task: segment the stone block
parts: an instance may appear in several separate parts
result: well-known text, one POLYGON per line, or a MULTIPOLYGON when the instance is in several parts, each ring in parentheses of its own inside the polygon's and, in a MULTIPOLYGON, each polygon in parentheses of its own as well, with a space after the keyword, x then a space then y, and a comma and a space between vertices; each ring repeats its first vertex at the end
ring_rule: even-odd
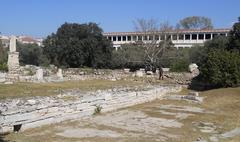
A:
POLYGON ((104 97, 106 101, 108 101, 112 99, 112 95, 110 93, 106 93, 104 97))
POLYGON ((36 100, 30 99, 32 100, 27 100, 27 103, 30 105, 34 105, 38 102, 36 100))
POLYGON ((143 71, 138 70, 138 71, 135 72, 135 76, 138 77, 143 77, 143 71))
POLYGON ((188 68, 189 68, 189 72, 193 73, 198 71, 198 67, 197 64, 193 63, 191 64, 190 64, 188 68))
POLYGON ((43 68, 42 70, 41 68, 37 70, 36 73, 36 78, 38 81, 42 81, 43 79, 43 68))
POLYGON ((197 92, 189 92, 188 96, 193 96, 198 97, 199 95, 199 93, 197 92))
MULTIPOLYGON (((122 90, 117 89, 113 92, 108 90, 106 91, 100 91, 86 94, 82 97, 76 98, 78 100, 74 100, 67 102, 63 102, 58 100, 58 98, 43 97, 40 99, 35 98, 36 100, 32 99, 24 100, 24 101, 19 99, 14 101, 13 100, 2 104, 1 112, 3 110, 2 117, 0 114, 0 134, 4 131, 9 131, 8 126, 13 129, 13 125, 22 124, 21 130, 31 128, 38 127, 45 124, 51 124, 70 119, 76 119, 86 117, 92 115, 97 105, 103 107, 103 112, 105 112, 134 105, 151 101, 162 95, 166 93, 178 91, 178 87, 153 87, 148 89, 136 91, 126 89, 122 90), (5 109, 5 105, 6 105, 8 109, 5 109), (135 95, 139 93, 141 95, 135 95), (11 112, 12 109, 15 112, 11 112)), ((75 94, 76 92, 70 92, 75 94)))
POLYGON ((59 79, 63 79, 63 76, 62 69, 59 68, 57 72, 57 76, 59 79))
POLYGON ((153 75, 153 72, 151 71, 147 71, 146 74, 149 75, 153 75))
POLYGON ((12 52, 16 52, 16 36, 11 36, 10 41, 9 51, 12 52))
POLYGON ((162 68, 163 72, 169 72, 170 70, 170 68, 162 68))
POLYGON ((130 71, 130 69, 129 68, 125 68, 124 71, 124 73, 129 73, 130 71))
POLYGON ((7 81, 6 80, 6 73, 1 73, 0 71, 0 83, 3 82, 7 81))

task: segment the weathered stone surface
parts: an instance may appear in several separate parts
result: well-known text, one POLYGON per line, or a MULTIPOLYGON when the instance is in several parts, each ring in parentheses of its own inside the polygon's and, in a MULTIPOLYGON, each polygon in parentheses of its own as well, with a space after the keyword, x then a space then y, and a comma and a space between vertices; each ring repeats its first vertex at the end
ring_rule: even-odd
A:
POLYGON ((112 111, 121 108, 126 107, 155 100, 155 99, 160 98, 167 93, 180 91, 182 87, 176 86, 169 87, 167 86, 164 87, 160 86, 146 86, 144 90, 138 89, 138 91, 134 91, 134 89, 130 88, 120 88, 113 90, 106 90, 94 92, 88 92, 83 94, 79 91, 72 91, 64 92, 64 94, 52 97, 36 97, 25 99, 1 100, 0 103, 0 129, 1 127, 0 133, 12 131, 13 126, 20 124, 22 125, 22 130, 37 127, 42 125, 55 123, 71 119, 75 119, 91 115, 94 113, 95 106, 102 106, 102 112, 112 111), (75 99, 66 100, 64 96, 69 96, 69 95, 75 99))
POLYGON ((4 73, 0 72, 0 83, 7 81, 6 80, 6 73, 4 73))
POLYGON ((16 37, 14 36, 12 36, 10 40, 10 44, 8 56, 8 68, 10 73, 15 73, 18 68, 19 70, 19 54, 20 53, 16 52, 16 37))
POLYGON ((16 52, 16 37, 14 36, 12 36, 10 40, 10 45, 9 49, 10 47, 8 54, 8 73, 5 78, 7 82, 10 82, 19 81, 19 54, 20 53, 16 52))
POLYGON ((153 72, 152 71, 148 71, 147 70, 146 75, 153 75, 153 72))
POLYGON ((10 73, 14 72, 14 74, 16 70, 17 72, 19 68, 19 53, 17 52, 9 52, 8 57, 8 66, 9 72, 12 72, 10 73))
POLYGON ((143 77, 144 73, 143 75, 143 71, 139 70, 135 72, 135 76, 138 77, 143 77))
POLYGON ((43 69, 39 68, 36 72, 36 78, 38 81, 42 81, 43 79, 43 69))
POLYGON ((194 75, 191 73, 180 73, 174 72, 170 72, 168 73, 164 73, 164 75, 165 79, 170 81, 171 82, 172 82, 183 85, 188 85, 190 84, 192 79, 195 75, 194 75))
POLYGON ((9 51, 12 52, 16 52, 16 36, 11 36, 10 41, 10 46, 9 51))
POLYGON ((199 96, 199 93, 197 92, 189 92, 189 94, 187 95, 197 97, 199 96))
POLYGON ((191 72, 191 73, 197 70, 198 68, 197 64, 193 63, 189 65, 189 72, 191 72))
POLYGON ((63 78, 63 76, 62 69, 59 68, 57 73, 57 77, 62 80, 63 78))
POLYGON ((199 74, 199 70, 197 64, 193 63, 189 65, 189 72, 192 73, 193 77, 200 75, 199 74))
POLYGON ((162 68, 163 72, 169 72, 170 70, 170 68, 162 68))
POLYGON ((145 69, 143 68, 138 69, 143 72, 145 72, 145 69))
POLYGON ((130 69, 129 68, 125 68, 124 71, 124 73, 129 73, 130 71, 130 69))

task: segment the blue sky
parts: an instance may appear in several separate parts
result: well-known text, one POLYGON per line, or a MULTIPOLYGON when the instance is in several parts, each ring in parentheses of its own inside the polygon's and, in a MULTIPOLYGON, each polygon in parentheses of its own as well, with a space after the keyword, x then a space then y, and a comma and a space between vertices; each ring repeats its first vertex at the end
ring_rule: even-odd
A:
POLYGON ((66 22, 74 22, 79 23, 94 22, 99 24, 105 32, 124 31, 134 31, 134 26, 133 21, 139 18, 151 19, 149 18, 157 19, 159 22, 168 21, 174 26, 181 19, 188 16, 205 16, 211 18, 215 27, 218 28, 224 28, 231 27, 231 25, 240 15, 240 0, 1 0, 0 5, 0 33, 8 35, 14 34, 17 35, 29 35, 37 37, 44 37, 57 30, 60 25, 66 22))

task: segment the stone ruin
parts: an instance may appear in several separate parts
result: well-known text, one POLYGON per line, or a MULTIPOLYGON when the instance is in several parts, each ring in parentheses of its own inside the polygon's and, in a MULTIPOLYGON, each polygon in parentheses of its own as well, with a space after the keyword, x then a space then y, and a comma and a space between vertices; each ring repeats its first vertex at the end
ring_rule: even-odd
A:
POLYGON ((54 96, 42 97, 34 97, 0 100, 0 135, 9 132, 17 132, 26 130, 26 129, 38 127, 43 125, 52 124, 68 120, 77 119, 81 119, 93 115, 97 106, 103 107, 102 108, 101 112, 107 112, 112 111, 123 108, 152 101, 161 98, 167 94, 172 93, 176 93, 182 90, 181 86, 157 86, 140 86, 138 88, 134 87, 119 88, 117 87, 113 89, 93 91, 87 92, 83 92, 79 90, 68 90, 64 91, 58 95, 54 96), (66 100, 66 97, 70 97, 75 99, 66 100))
MULTIPOLYGON (((123 78, 136 77, 154 77, 158 78, 158 68, 156 73, 149 71, 146 72, 144 68, 141 68, 135 72, 131 72, 130 69, 126 68, 122 70, 111 70, 110 72, 106 70, 97 70, 95 69, 91 71, 86 71, 79 68, 73 68, 61 69, 53 65, 47 68, 30 65, 20 66, 19 63, 19 53, 16 49, 16 37, 12 36, 10 40, 10 45, 8 55, 8 73, 0 73, 0 83, 11 84, 14 82, 56 82, 74 80, 88 80, 97 79, 110 80, 114 81, 119 80, 123 78)), ((169 72, 169 68, 163 68, 164 74, 164 79, 172 81, 176 83, 186 85, 190 83, 192 78, 198 75, 199 71, 196 64, 189 64, 189 73, 175 73, 169 72)))
POLYGON ((17 42, 16 36, 11 36, 9 48, 8 57, 8 63, 7 61, 8 68, 8 72, 6 73, 0 73, 0 83, 11 84, 14 82, 46 82, 57 81, 61 81, 63 80, 63 76, 62 69, 58 69, 57 73, 53 70, 57 70, 56 69, 54 65, 54 69, 47 69, 40 67, 34 66, 32 65, 20 66, 19 61, 19 52, 17 52, 16 47, 16 40, 17 42), (49 77, 43 77, 45 76, 51 76, 49 77))
POLYGON ((19 52, 16 51, 16 36, 11 36, 10 43, 10 45, 8 55, 8 74, 6 76, 6 81, 18 81, 19 79, 19 71, 20 67, 19 62, 19 52))
POLYGON ((200 74, 199 73, 198 65, 194 63, 191 63, 188 68, 189 72, 192 73, 194 77, 200 74))

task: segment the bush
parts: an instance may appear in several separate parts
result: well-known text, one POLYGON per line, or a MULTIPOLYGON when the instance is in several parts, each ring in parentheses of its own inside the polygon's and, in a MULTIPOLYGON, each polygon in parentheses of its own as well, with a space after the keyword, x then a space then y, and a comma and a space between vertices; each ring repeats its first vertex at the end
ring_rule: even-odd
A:
POLYGON ((171 64, 170 69, 170 71, 177 72, 184 72, 188 71, 188 67, 190 63, 189 64, 189 60, 185 59, 177 59, 171 64))
POLYGON ((6 52, 8 52, 8 48, 4 48, 1 43, 1 39, 0 42, 0 64, 8 63, 7 62, 8 53, 6 52))
POLYGON ((94 106, 96 107, 94 110, 93 116, 94 115, 96 115, 101 113, 102 107, 99 105, 94 106))
POLYGON ((19 52, 19 61, 21 65, 23 65, 27 64, 39 66, 40 65, 44 66, 48 66, 49 65, 49 61, 43 53, 42 47, 41 47, 36 44, 25 44, 17 43, 17 48, 19 52))
POLYGON ((200 75, 193 79, 190 87, 193 89, 209 89, 223 87, 235 87, 240 86, 240 47, 240 41, 240 36, 239 32, 240 26, 240 21, 236 23, 235 23, 232 29, 229 34, 230 35, 228 38, 221 36, 219 36, 210 41, 206 42, 203 49, 204 52, 202 54, 198 54, 199 62, 200 75))
POLYGON ((8 70, 8 68, 7 63, 3 63, 1 64, 0 65, 0 71, 7 72, 8 70))
POLYGON ((139 68, 144 68, 144 52, 142 47, 131 45, 123 45, 120 49, 112 51, 112 56, 111 67, 114 69, 125 68, 129 68, 133 70, 135 70, 139 68))
POLYGON ((223 49, 213 49, 211 50, 210 50, 206 59, 201 65, 199 68, 200 70, 200 74, 199 79, 207 84, 208 84, 215 88, 216 87, 230 87, 239 86, 240 84, 240 56, 238 53, 227 51, 223 49))

